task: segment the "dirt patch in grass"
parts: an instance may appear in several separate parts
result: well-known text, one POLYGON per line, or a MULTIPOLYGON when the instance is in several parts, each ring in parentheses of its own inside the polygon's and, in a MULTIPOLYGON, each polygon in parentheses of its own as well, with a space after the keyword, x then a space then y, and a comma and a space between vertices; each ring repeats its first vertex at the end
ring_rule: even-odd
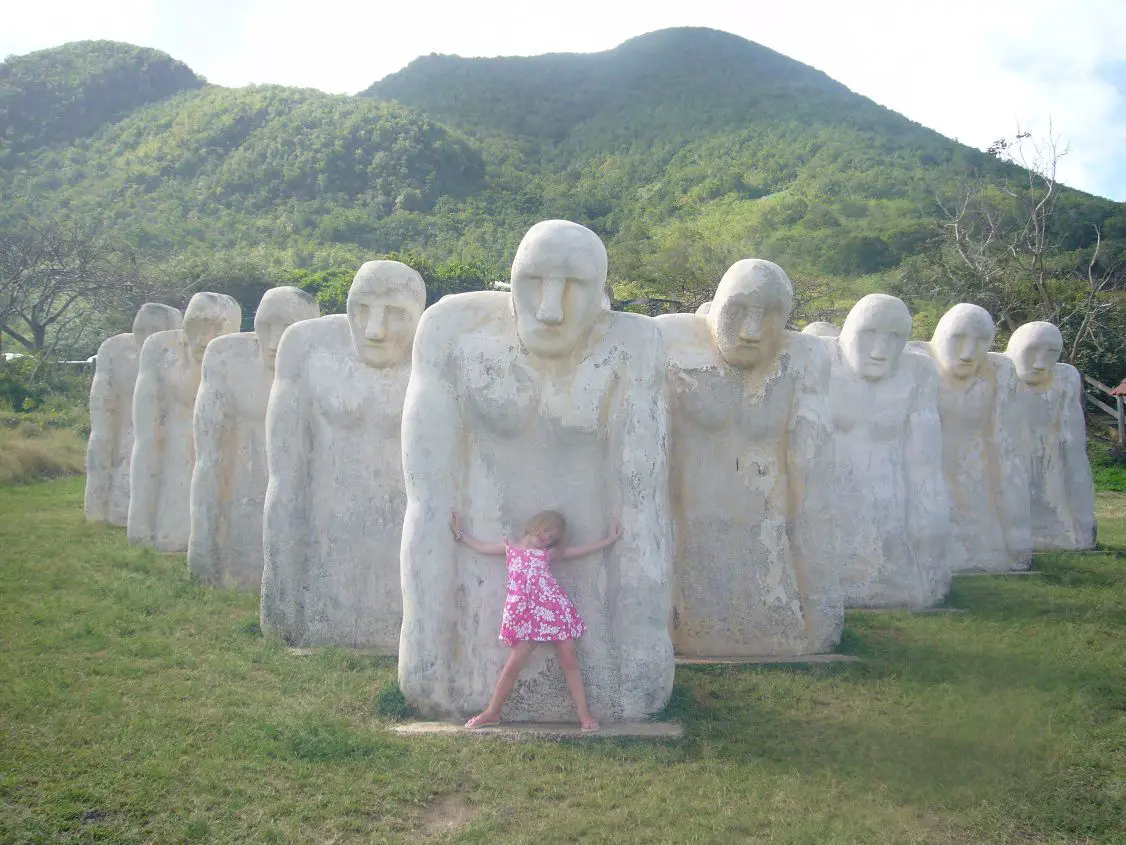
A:
POLYGON ((421 822, 421 832, 427 839, 452 834, 471 823, 479 813, 479 809, 468 804, 458 795, 442 795, 431 801, 423 811, 421 822))

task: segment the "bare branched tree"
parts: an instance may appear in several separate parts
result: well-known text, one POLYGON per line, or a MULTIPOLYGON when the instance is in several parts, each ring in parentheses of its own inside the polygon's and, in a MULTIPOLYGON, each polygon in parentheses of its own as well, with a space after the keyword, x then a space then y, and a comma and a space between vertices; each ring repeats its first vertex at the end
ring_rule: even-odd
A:
POLYGON ((119 246, 100 226, 64 220, 49 220, 40 222, 26 222, 17 229, 0 233, 0 331, 36 355, 48 353, 61 336, 74 335, 95 314, 132 307, 143 300, 149 286, 134 256, 119 246))
POLYGON ((897 293, 907 298, 951 305, 958 302, 975 302, 990 311, 1004 333, 1010 333, 1023 322, 1043 319, 1059 325, 1067 340, 1066 359, 1073 364, 1084 348, 1109 342, 1104 318, 1115 306, 1111 294, 1123 281, 1123 266, 1105 255, 1101 231, 1094 222, 1094 243, 1079 251, 1065 247, 1058 206, 1060 186, 1057 180, 1058 163, 1069 153, 1049 127, 1047 138, 1037 140, 1027 131, 1018 131, 1014 138, 998 140, 987 149, 992 155, 1019 168, 1019 178, 998 178, 977 174, 964 180, 952 194, 935 195, 941 232, 928 252, 902 275, 897 293))

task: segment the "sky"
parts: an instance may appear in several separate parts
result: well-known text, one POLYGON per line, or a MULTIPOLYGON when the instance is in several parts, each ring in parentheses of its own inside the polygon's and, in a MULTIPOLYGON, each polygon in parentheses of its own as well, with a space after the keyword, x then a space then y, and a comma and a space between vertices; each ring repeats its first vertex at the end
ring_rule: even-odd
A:
POLYGON ((76 40, 109 39, 162 49, 214 83, 229 86, 266 83, 311 87, 335 93, 354 93, 428 53, 488 56, 608 50, 630 37, 671 26, 706 26, 737 34, 819 69, 855 91, 948 136, 980 148, 1022 130, 1044 140, 1051 131, 1067 154, 1059 161, 1058 176, 1067 185, 1126 202, 1126 0, 788 0, 766 3, 755 0, 576 0, 553 4, 511 0, 374 0, 42 0, 6 8, 0 33, 0 56, 16 55, 76 40))

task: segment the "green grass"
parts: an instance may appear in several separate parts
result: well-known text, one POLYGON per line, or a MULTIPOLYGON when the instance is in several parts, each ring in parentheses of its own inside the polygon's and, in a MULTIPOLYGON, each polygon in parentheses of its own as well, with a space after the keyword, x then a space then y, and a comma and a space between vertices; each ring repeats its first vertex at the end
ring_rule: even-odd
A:
POLYGON ((797 668, 703 667, 681 670, 668 712, 686 724, 682 742, 595 741, 514 743, 471 737, 400 738, 386 729, 400 714, 393 659, 330 650, 299 658, 258 631, 255 597, 200 588, 189 580, 184 559, 128 547, 120 530, 82 522, 80 478, 0 490, 0 842, 510 842, 1061 843, 1126 842, 1126 496, 1101 493, 1100 553, 1040 557, 1041 578, 959 578, 950 602, 971 612, 953 615, 851 614, 843 648, 866 658, 866 663, 797 668))

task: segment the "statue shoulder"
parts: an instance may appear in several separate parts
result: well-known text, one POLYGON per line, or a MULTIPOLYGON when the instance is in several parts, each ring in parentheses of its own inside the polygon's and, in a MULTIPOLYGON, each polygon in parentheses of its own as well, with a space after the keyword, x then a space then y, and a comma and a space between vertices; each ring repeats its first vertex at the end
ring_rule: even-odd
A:
POLYGON ((96 364, 100 364, 103 359, 109 359, 124 354, 137 353, 136 343, 132 333, 122 333, 107 338, 98 346, 96 364))
POLYGON ((695 314, 679 313, 660 316, 652 319, 652 323, 660 333, 664 341, 669 361, 681 367, 693 362, 714 363, 715 356, 705 317, 695 314))
POLYGON ((832 364, 832 347, 827 343, 825 338, 800 332, 785 331, 781 337, 790 360, 790 366, 799 378, 811 380, 811 384, 827 386, 832 364))
POLYGON ((1079 371, 1072 365, 1060 362, 1056 364, 1054 370, 1054 379, 1066 387, 1069 392, 1082 393, 1082 377, 1079 371))
POLYGON ((900 360, 900 367, 914 379, 916 383, 923 387, 937 386, 939 381, 939 372, 937 363, 931 355, 908 351, 906 348, 900 360))
POLYGON ((221 335, 215 338, 207 345, 204 357, 204 365, 207 365, 209 358, 220 359, 233 359, 257 354, 258 350, 257 337, 253 332, 243 332, 221 335))
POLYGON ((162 359, 167 353, 184 353, 186 340, 183 329, 174 329, 153 333, 146 341, 143 348, 141 358, 141 365, 154 364, 162 359))
POLYGON ((647 316, 623 312, 606 312, 602 317, 607 328, 603 341, 612 343, 624 352, 627 358, 637 366, 642 367, 658 366, 663 374, 668 362, 668 347, 664 333, 655 319, 647 316))
POLYGON ((490 319, 512 314, 511 294, 501 291, 475 291, 464 293, 446 295, 424 311, 419 329, 423 331, 424 327, 437 326, 465 331, 480 323, 482 319, 490 319))
POLYGON ((923 356, 927 358, 934 359, 934 351, 929 341, 910 340, 905 343, 904 352, 923 356))

